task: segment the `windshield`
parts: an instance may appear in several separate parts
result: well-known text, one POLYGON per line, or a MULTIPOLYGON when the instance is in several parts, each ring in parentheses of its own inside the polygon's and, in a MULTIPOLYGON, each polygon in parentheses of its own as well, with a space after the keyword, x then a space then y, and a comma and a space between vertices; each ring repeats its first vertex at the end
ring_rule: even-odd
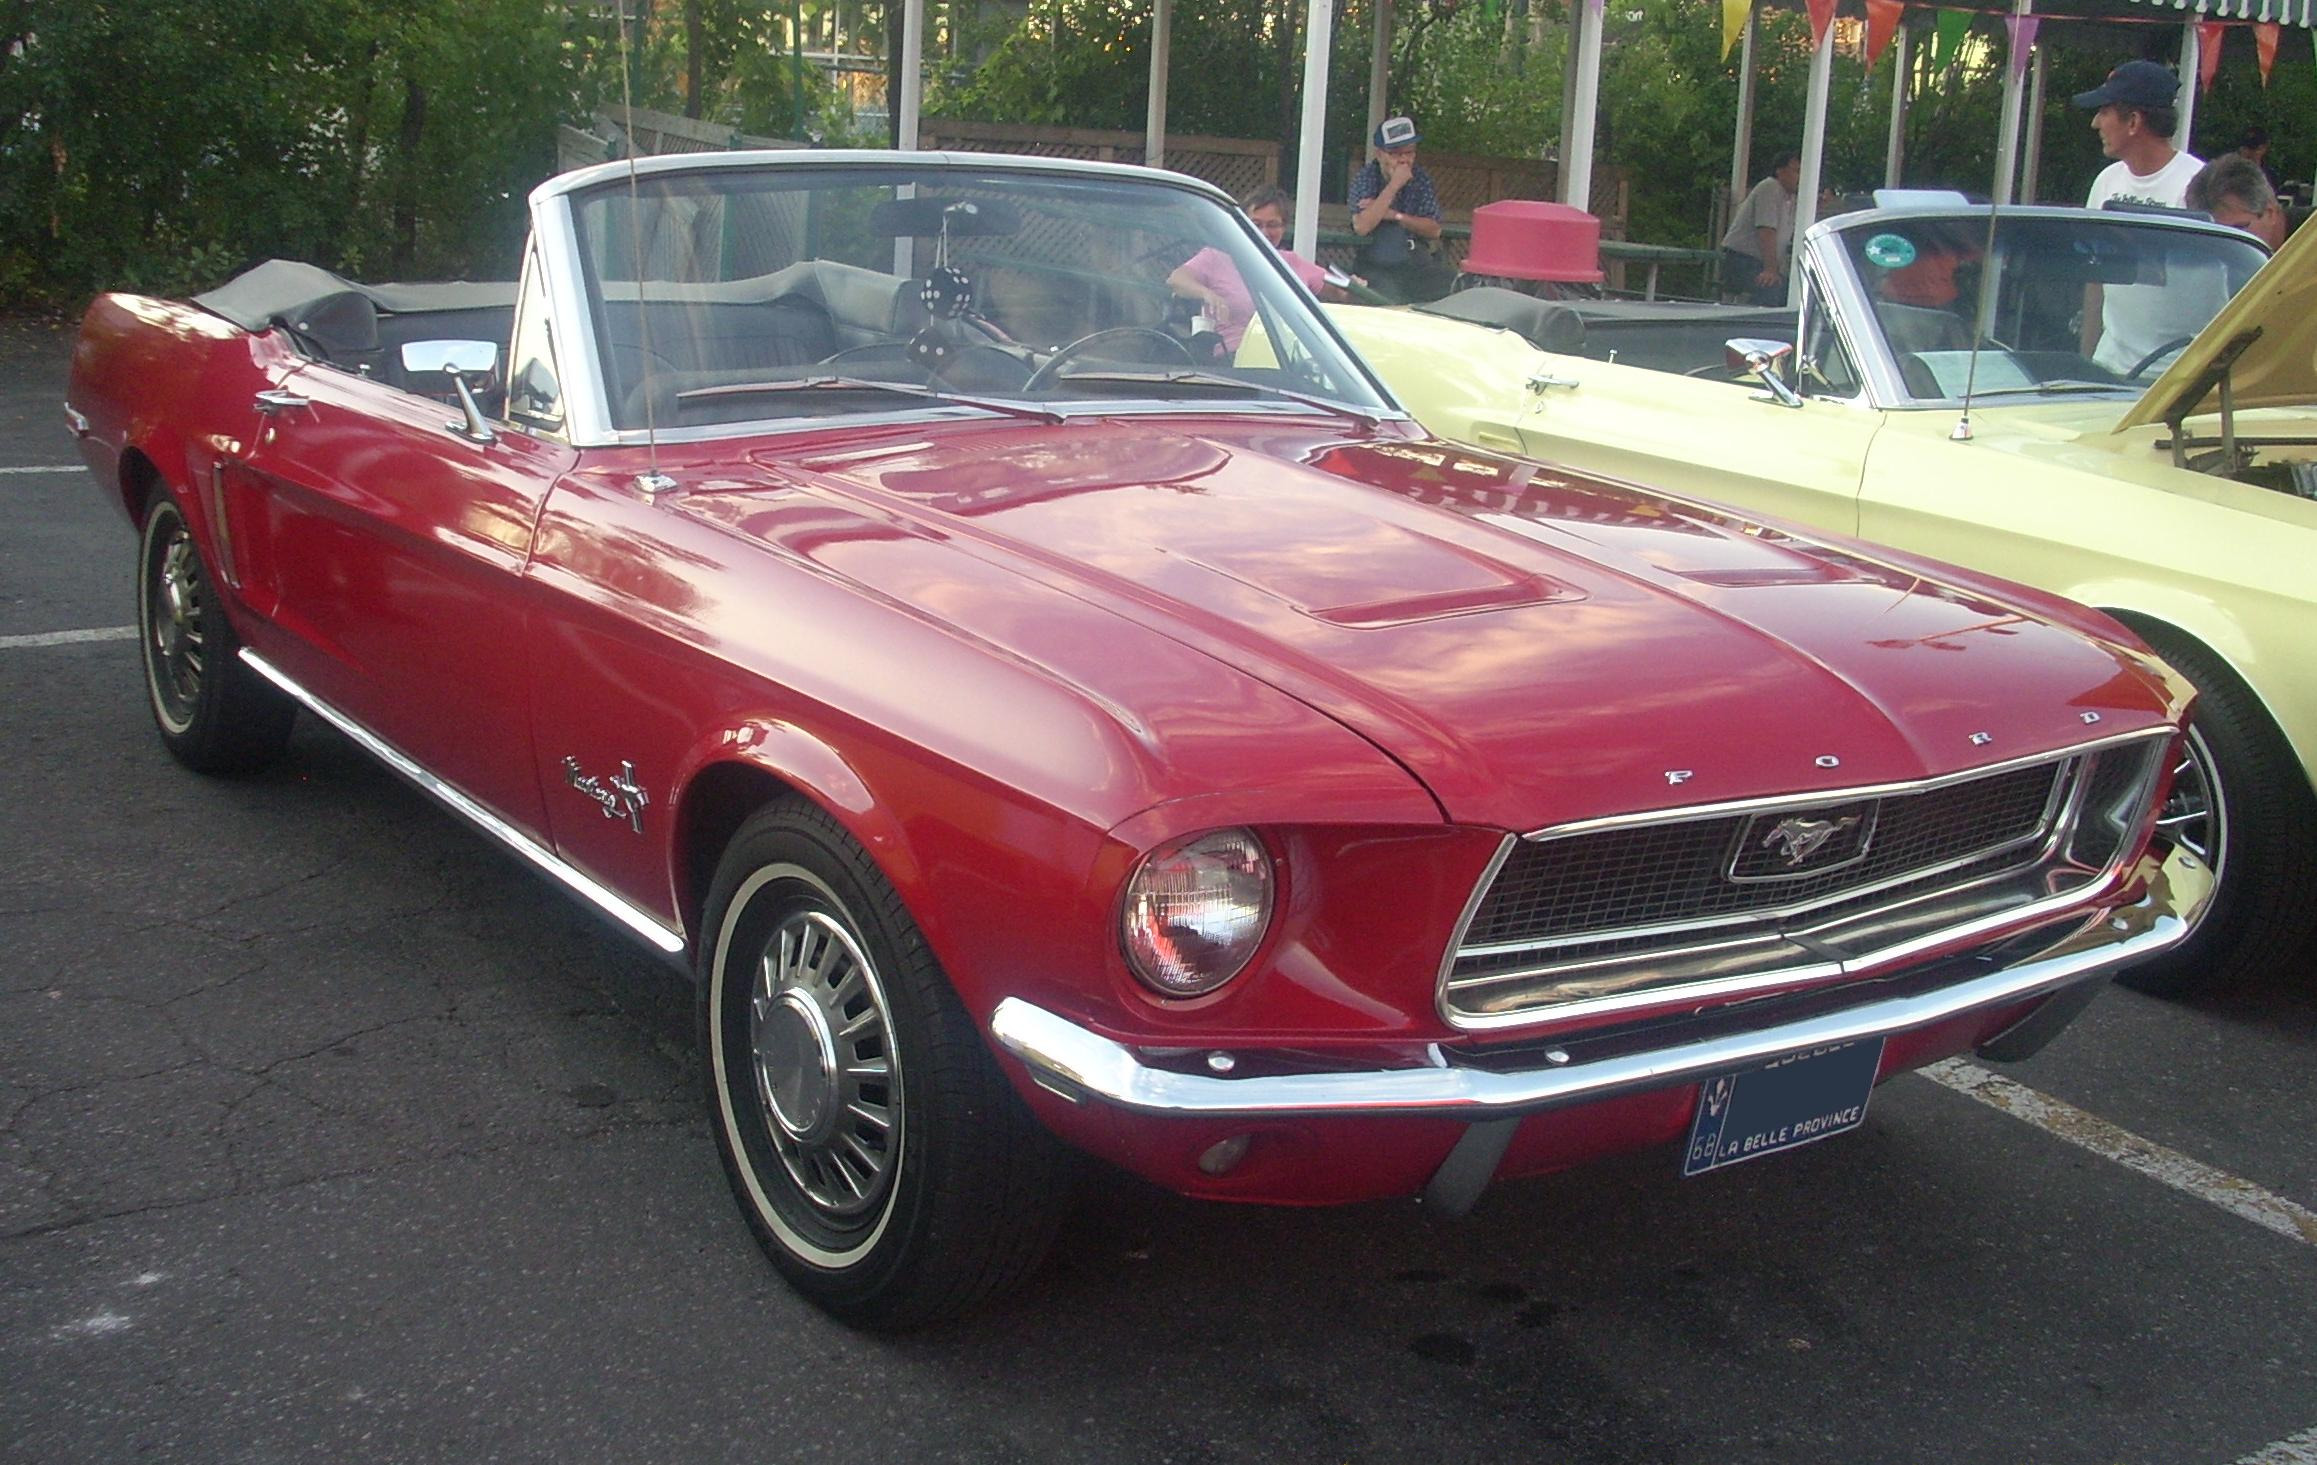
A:
POLYGON ((871 165, 708 169, 617 180, 574 197, 573 218, 612 422, 622 430, 927 410, 928 406, 1015 412, 1097 403, 1127 411, 1197 404, 1198 410, 1379 410, 1383 405, 1359 367, 1333 342, 1270 248, 1233 208, 1165 182, 967 166, 871 165), (1231 346, 1167 280, 1194 259, 1208 278, 1224 274, 1243 288, 1248 307, 1231 346))
POLYGON ((2077 394, 2137 397, 2264 263, 2266 255, 2250 238, 2121 215, 2084 213, 2072 216, 2030 215, 1999 217, 1990 253, 1986 217, 1885 218, 1865 221, 1840 233, 1841 254, 1868 309, 1858 334, 1884 351, 1907 396, 1927 402, 1973 397, 2077 394), (1984 274, 1993 270, 1993 308, 1974 363, 1973 330, 1984 274))

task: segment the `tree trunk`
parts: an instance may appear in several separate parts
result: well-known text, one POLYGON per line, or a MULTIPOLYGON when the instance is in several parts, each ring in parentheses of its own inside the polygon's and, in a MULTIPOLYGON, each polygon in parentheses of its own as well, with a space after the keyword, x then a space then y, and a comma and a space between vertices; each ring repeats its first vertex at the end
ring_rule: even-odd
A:
POLYGON ((398 162, 393 213, 393 266, 399 274, 410 271, 416 262, 419 182, 421 174, 420 149, 424 126, 426 101, 425 90, 415 78, 405 77, 405 105, 397 141, 398 162))
MULTIPOLYGON (((899 111, 902 83, 905 17, 897 13, 895 5, 888 3, 885 10, 886 47, 888 59, 886 108, 888 120, 888 145, 896 150, 901 146, 899 111)), ((905 5, 912 0, 900 0, 905 5)))
POLYGON ((684 0, 684 22, 686 42, 686 67, 684 97, 684 116, 696 120, 703 115, 703 77, 706 43, 705 28, 701 12, 702 0, 684 0))

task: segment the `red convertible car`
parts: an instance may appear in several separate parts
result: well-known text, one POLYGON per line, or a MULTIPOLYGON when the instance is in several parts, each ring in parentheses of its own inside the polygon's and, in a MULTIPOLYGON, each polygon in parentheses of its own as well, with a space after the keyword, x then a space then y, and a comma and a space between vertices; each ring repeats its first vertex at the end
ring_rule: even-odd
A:
POLYGON ((110 295, 87 313, 66 410, 94 476, 138 529, 138 606, 148 698, 169 751, 197 771, 246 770, 280 753, 298 712, 318 717, 695 976, 712 1121, 740 1208, 775 1264, 816 1303, 866 1326, 902 1326, 961 1309, 1036 1264, 1079 1150, 1198 1196, 1299 1204, 1412 1194, 1460 1212, 1492 1181, 1663 1144, 1694 1174, 1854 1128, 1877 1080, 1964 1050, 2012 1058, 2046 1042, 2117 968, 2175 942, 2205 887, 2148 844, 2187 693, 2115 623, 2015 585, 1429 439, 1400 411, 1227 198, 1186 178, 1061 161, 783 152, 654 159, 572 173, 541 186, 518 285, 366 285, 276 262, 190 302, 110 295), (1228 357, 1169 302, 1167 274, 1200 250, 1245 286, 1250 340, 1228 357))

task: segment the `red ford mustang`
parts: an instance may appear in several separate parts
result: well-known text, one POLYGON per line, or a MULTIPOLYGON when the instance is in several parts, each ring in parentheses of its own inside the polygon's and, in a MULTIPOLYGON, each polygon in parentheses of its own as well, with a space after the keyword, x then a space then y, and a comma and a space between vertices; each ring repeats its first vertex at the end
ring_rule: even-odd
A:
POLYGON ((714 1125, 740 1207, 776 1265, 815 1302, 865 1325, 902 1326, 964 1307, 1035 1265, 1063 1199, 1071 1146, 1196 1195, 1299 1204, 1409 1194, 1458 1212, 1492 1180, 1663 1144, 1694 1174, 1855 1127, 1876 1080, 1966 1049, 2011 1058, 2046 1042, 2116 967, 2174 942, 2203 887, 2148 844, 2184 692, 2114 623, 2017 587, 1426 439, 1223 197, 1169 175, 1039 160, 784 152, 656 159, 583 171, 542 186, 519 285, 362 286, 296 264, 267 264, 190 303, 107 295, 85 320, 66 409, 92 471, 139 529, 139 616, 150 704, 170 751, 198 771, 246 770, 278 754, 303 708, 695 974, 714 1125), (1167 294, 1168 273, 1204 249, 1245 284, 1250 325, 1234 355, 1167 294))

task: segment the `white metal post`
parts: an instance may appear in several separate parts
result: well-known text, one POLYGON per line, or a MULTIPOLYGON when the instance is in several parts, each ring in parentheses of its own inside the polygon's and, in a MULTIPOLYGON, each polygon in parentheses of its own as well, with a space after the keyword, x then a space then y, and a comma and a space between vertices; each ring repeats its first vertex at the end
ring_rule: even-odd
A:
POLYGON ((1570 132, 1565 139, 1561 164, 1563 202, 1590 212, 1590 192, 1602 40, 1601 0, 1570 0, 1578 25, 1577 87, 1572 104, 1570 132))
POLYGON ((1376 0, 1373 19, 1366 128, 1365 136, 1371 140, 1387 114, 1388 100, 1390 51, 1394 22, 1393 0, 1376 0))
MULTIPOLYGON (((1990 197, 1998 206, 2012 204, 2024 95, 2025 69, 2018 58, 2007 53, 1997 149, 1990 197)), ((2012 11, 2011 44, 2015 45, 2021 28, 2016 22, 2032 13, 2032 0, 2014 0, 2012 11)))
POLYGON ((1333 0, 1307 0, 1306 47, 1298 155, 1294 251, 1307 260, 1316 259, 1318 214, 1333 17, 1333 0))
POLYGON ((1148 106, 1146 116, 1145 164, 1155 168, 1164 166, 1168 79, 1170 61, 1172 0, 1154 0, 1151 37, 1151 51, 1148 106))
POLYGON ((2201 35, 2197 22, 2192 20, 2184 25, 2180 56, 2180 98, 2178 108, 2178 124, 2172 142, 2178 149, 2193 151, 2191 145, 2201 63, 2201 35))
POLYGON ((1900 187, 1904 167, 1905 133, 1912 78, 1912 59, 1908 32, 1902 22, 1893 38, 1893 82, 1890 125, 1886 149, 1885 188, 1900 187))
POLYGON ((2040 44, 2034 49, 2025 132, 2025 152, 2019 196, 2022 201, 2031 204, 2038 200, 2040 160, 2047 81, 2047 50, 2040 44))
POLYGON ((919 147, 925 0, 905 0, 901 77, 896 79, 899 87, 898 136, 900 149, 908 152, 919 147))
POLYGON ((1803 235, 1816 220, 1816 209, 1823 171, 1823 157, 1829 100, 1834 27, 1830 24, 1814 49, 1809 77, 1800 174, 1793 235, 1785 266, 1789 304, 1799 304, 1798 268, 1803 235))

